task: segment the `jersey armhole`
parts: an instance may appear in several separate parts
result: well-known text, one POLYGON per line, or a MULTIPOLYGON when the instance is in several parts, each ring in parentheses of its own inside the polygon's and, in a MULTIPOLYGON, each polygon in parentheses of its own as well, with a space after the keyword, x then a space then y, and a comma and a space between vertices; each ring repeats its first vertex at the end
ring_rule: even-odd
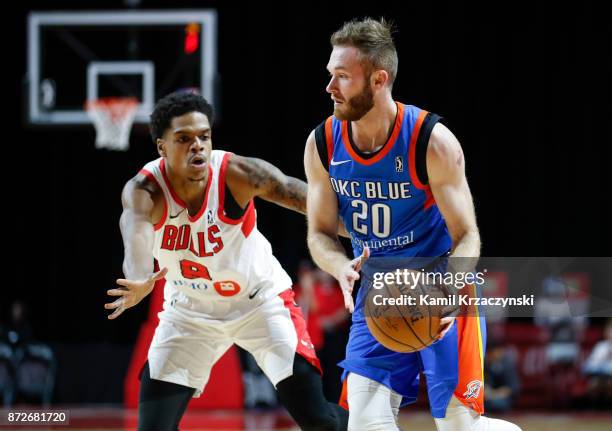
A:
MULTIPOLYGON (((252 219, 254 212, 254 199, 251 198, 244 209, 241 209, 242 213, 239 217, 235 218, 228 214, 225 207, 225 204, 228 200, 226 196, 227 194, 231 195, 231 191, 227 185, 226 179, 228 166, 230 158, 235 154, 227 152, 223 157, 219 170, 218 179, 218 190, 219 202, 217 212, 219 219, 225 223, 234 225, 242 223, 247 219, 252 219), (227 190, 230 193, 226 193, 227 190)), ((240 208, 240 207, 232 194, 231 200, 232 199, 237 207, 240 208)))
POLYGON ((224 198, 224 207, 225 213, 229 218, 237 220, 242 218, 247 209, 249 204, 246 205, 245 208, 242 208, 235 199, 230 188, 228 186, 226 181, 224 188, 226 192, 224 198))
POLYGON ((156 231, 160 229, 164 224, 167 218, 168 212, 168 204, 162 188, 152 172, 148 171, 149 170, 143 168, 138 172, 150 182, 156 185, 159 190, 160 195, 163 203, 163 210, 162 215, 160 219, 157 223, 154 223, 154 230, 156 231))
POLYGON ((322 164, 326 171, 330 170, 329 169, 328 158, 326 142, 325 137, 325 122, 322 122, 315 130, 315 136, 317 151, 322 164))
POLYGON ((416 143, 415 156, 416 173, 419 181, 424 185, 428 185, 428 179, 426 158, 429 139, 432 131, 436 123, 441 122, 442 117, 434 113, 427 113, 419 132, 416 143))
POLYGON ((329 171, 330 160, 333 155, 333 143, 332 120, 331 115, 330 117, 318 125, 315 131, 315 138, 317 150, 322 164, 326 171, 329 171))

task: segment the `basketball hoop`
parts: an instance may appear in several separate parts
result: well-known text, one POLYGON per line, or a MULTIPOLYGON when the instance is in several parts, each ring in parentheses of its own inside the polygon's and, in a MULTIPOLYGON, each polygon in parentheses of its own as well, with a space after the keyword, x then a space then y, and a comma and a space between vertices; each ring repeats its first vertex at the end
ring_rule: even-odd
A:
POLYGON ((115 98, 104 98, 86 101, 85 108, 96 129, 96 148, 100 149, 105 148, 113 150, 126 151, 129 146, 129 138, 131 127, 135 117, 139 101, 135 98, 115 98))

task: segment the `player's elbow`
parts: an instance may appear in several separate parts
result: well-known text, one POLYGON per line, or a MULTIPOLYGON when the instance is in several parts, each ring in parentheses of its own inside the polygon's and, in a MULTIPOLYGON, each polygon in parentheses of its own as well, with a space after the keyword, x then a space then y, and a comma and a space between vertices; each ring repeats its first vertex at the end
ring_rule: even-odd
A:
POLYGON ((316 244, 318 243, 317 239, 322 234, 314 229, 309 228, 308 230, 307 237, 307 243, 308 247, 311 251, 311 253, 313 249, 316 249, 316 244))
POLYGON ((121 215, 119 221, 119 225, 122 236, 125 236, 129 226, 131 225, 130 220, 133 216, 132 211, 129 209, 124 209, 124 210, 121 215))
POLYGON ((325 243, 325 241, 330 236, 317 229, 309 228, 307 236, 307 244, 310 251, 314 258, 318 255, 321 248, 321 245, 325 243))
POLYGON ((461 244, 469 244, 469 248, 475 252, 479 253, 481 248, 481 244, 480 235, 477 227, 475 226, 473 227, 469 227, 462 229, 453 231, 451 234, 452 241, 455 246, 454 248, 461 244))

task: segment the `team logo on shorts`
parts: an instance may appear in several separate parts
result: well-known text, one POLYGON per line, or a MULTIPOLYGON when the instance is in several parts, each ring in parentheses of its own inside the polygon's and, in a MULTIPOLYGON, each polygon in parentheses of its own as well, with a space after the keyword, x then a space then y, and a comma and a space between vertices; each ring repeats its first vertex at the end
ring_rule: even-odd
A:
POLYGON ((396 156, 395 160, 395 164, 396 172, 398 173, 403 172, 404 168, 404 165, 403 160, 401 156, 396 156))
POLYGON ((477 398, 478 398, 482 386, 482 382, 478 380, 474 380, 467 384, 467 391, 463 393, 463 395, 466 399, 477 398))
POLYGON ((314 345, 310 342, 307 341, 303 339, 300 340, 300 341, 303 346, 311 350, 314 350, 314 345))

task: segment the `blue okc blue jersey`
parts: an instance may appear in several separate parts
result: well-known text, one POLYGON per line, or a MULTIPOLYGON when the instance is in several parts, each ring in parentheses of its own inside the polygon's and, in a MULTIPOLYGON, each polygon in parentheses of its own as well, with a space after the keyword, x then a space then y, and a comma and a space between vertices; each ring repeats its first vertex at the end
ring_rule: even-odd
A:
MULTIPOLYGON (((457 322, 443 339, 420 351, 412 353, 397 353, 386 348, 376 341, 368 329, 364 313, 365 298, 378 262, 389 269, 395 269, 395 261, 402 267, 423 264, 423 258, 434 258, 445 255, 452 246, 451 238, 428 185, 425 163, 427 144, 431 130, 440 117, 416 107, 397 103, 398 110, 394 126, 388 141, 378 152, 369 155, 361 153, 351 141, 350 123, 331 117, 315 131, 318 149, 323 163, 328 169, 331 185, 337 196, 339 213, 350 235, 355 256, 361 254, 365 245, 370 248, 373 258, 367 261, 362 269, 361 286, 358 292, 346 352, 346 358, 337 365, 344 367, 343 380, 350 371, 381 383, 402 395, 402 405, 416 401, 420 371, 426 375, 431 410, 433 417, 442 418, 453 394, 464 404, 479 413, 483 412, 482 370, 486 332, 483 318, 458 317, 457 322)), ((441 261, 434 271, 445 271, 445 262, 441 261)), ((341 404, 346 407, 346 379, 341 404)))
POLYGON ((420 181, 417 174, 417 141, 427 112, 414 106, 397 103, 398 109, 395 124, 388 142, 376 153, 369 156, 360 153, 351 141, 350 132, 350 123, 330 117, 326 123, 329 174, 331 185, 338 198, 339 213, 350 235, 355 256, 360 255, 364 247, 368 245, 373 257, 394 256, 411 256, 434 257, 442 255, 451 248, 451 240, 445 223, 436 205, 429 187, 420 181))

